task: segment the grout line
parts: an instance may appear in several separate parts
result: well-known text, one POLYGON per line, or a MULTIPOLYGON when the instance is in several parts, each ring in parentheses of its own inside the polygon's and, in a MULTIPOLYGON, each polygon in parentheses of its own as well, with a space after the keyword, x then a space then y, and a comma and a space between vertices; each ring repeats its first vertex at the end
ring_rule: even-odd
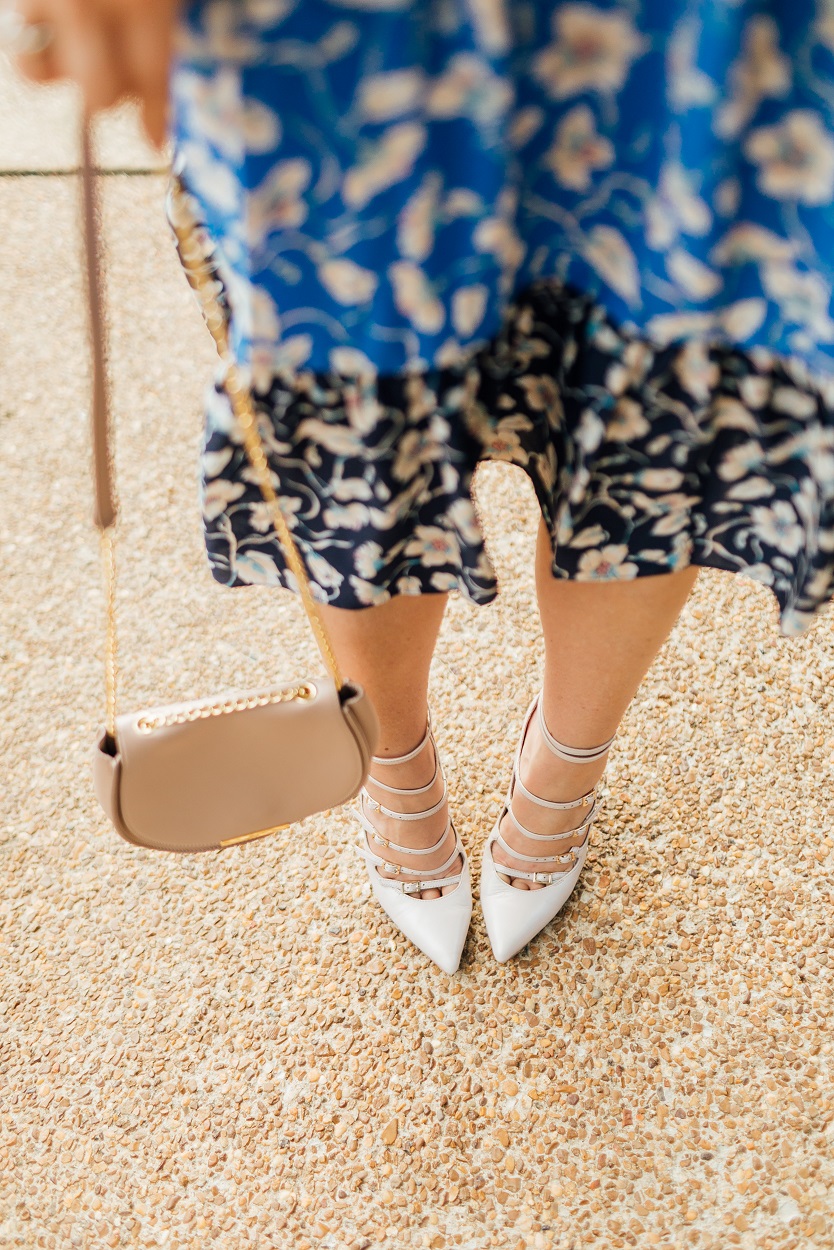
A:
MULTIPOLYGON (((81 173, 80 167, 59 169, 0 169, 0 177, 8 178, 15 177, 62 177, 75 176, 81 173)), ((168 167, 142 167, 140 168, 96 168, 93 172, 100 176, 160 176, 168 173, 168 167)))

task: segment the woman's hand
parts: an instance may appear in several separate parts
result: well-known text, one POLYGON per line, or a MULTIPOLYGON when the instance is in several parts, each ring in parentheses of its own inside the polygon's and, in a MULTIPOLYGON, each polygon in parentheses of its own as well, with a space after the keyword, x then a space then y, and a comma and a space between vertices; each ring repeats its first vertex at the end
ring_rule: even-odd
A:
POLYGON ((138 98, 146 131, 156 147, 165 141, 168 104, 168 83, 174 21, 180 0, 17 0, 12 9, 27 26, 34 26, 43 47, 19 50, 14 61, 22 74, 33 81, 48 82, 68 78, 79 84, 89 114, 115 104, 126 97, 138 98))

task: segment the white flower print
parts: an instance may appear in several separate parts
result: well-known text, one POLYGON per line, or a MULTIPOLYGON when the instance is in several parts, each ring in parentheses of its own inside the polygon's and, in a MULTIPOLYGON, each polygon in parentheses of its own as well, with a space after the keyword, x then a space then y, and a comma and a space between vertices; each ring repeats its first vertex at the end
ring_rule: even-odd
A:
POLYGON ((719 378, 719 370, 717 364, 709 358, 707 347, 703 342, 690 341, 683 349, 676 358, 673 368, 682 387, 699 403, 704 404, 708 402, 719 378))
POLYGON ((458 577, 453 574, 448 572, 432 572, 430 579, 430 583, 437 591, 444 592, 456 591, 459 587, 458 577))
POLYGON ((626 397, 621 397, 617 402, 607 422, 605 434, 606 439, 627 442, 643 437, 648 433, 650 426, 639 403, 626 397))
POLYGON ((727 218, 736 218, 739 213, 742 191, 741 180, 736 177, 729 177, 722 180, 715 188, 712 198, 712 202, 718 215, 727 218))
POLYGON ((422 583, 419 578, 410 575, 401 577, 396 581, 396 589, 400 594, 409 595, 420 595, 423 591, 422 583))
POLYGON ((237 6, 230 6, 226 0, 208 0, 203 15, 200 30, 180 22, 175 25, 175 47, 177 55, 185 61, 217 60, 230 64, 250 62, 260 54, 258 40, 241 30, 240 16, 237 6))
POLYGON ((667 161, 663 165, 656 195, 649 200, 646 210, 646 237, 649 245, 653 250, 665 252, 677 239, 681 233, 701 237, 708 234, 712 223, 712 214, 708 205, 692 188, 691 174, 675 161, 667 161))
POLYGON ((455 330, 462 338, 467 339, 471 337, 482 322, 486 309, 488 294, 488 290, 483 284, 476 284, 471 286, 459 288, 454 294, 452 304, 452 319, 455 330))
POLYGON ((271 232, 299 226, 305 221, 308 211, 307 205, 301 197, 310 183, 312 171, 308 161, 300 158, 293 158, 277 162, 262 183, 250 193, 248 204, 247 235, 250 246, 254 248, 260 247, 271 232))
POLYGON ((210 452, 204 452, 201 459, 202 470, 206 479, 216 478, 228 464, 233 454, 232 448, 228 446, 221 450, 210 452))
POLYGON ((358 429, 335 425, 316 417, 307 417, 298 424, 297 437, 308 439, 315 445, 319 445, 335 455, 347 457, 362 456, 364 451, 364 444, 361 432, 358 429))
POLYGON ((581 530, 570 539, 569 546, 581 549, 590 547, 599 548, 606 542, 607 534, 599 524, 595 524, 586 527, 581 530))
POLYGON ((775 488, 769 480, 760 476, 750 476, 738 482, 727 490, 726 498, 730 500, 740 500, 747 501, 764 498, 774 495, 775 488))
POLYGON ((481 532, 477 520, 477 516, 472 500, 458 496, 452 503, 447 510, 446 514, 449 520, 459 532, 463 541, 467 544, 472 545, 478 544, 482 538, 481 532))
POLYGON ((813 26, 814 34, 818 42, 834 53, 834 3, 830 0, 817 0, 818 17, 813 26))
POLYGON ((372 498, 372 489, 370 483, 363 478, 342 478, 333 484, 332 493, 334 498, 342 502, 358 499, 366 501, 372 498))
POLYGON ((779 51, 779 30, 775 21, 768 16, 756 15, 749 20, 744 29, 742 54, 731 67, 729 75, 730 94, 717 111, 715 121, 715 133, 726 139, 736 139, 753 118, 762 101, 767 98, 783 98, 791 89, 791 65, 789 59, 779 51))
POLYGON ((577 105, 564 116, 557 127, 552 145, 544 158, 545 164, 550 168, 561 185, 580 192, 589 191, 592 181, 592 172, 610 166, 614 158, 614 148, 611 141, 597 133, 595 116, 587 105, 577 105))
POLYGON ((587 550, 580 558, 576 577, 578 581, 630 580, 638 576, 638 567, 635 563, 625 560, 629 550, 625 544, 609 544, 598 550, 587 550))
POLYGON ((562 99, 588 91, 613 94, 623 87, 634 60, 643 54, 647 46, 646 40, 636 30, 630 17, 626 13, 606 11, 588 3, 559 4, 553 12, 552 25, 556 42, 537 54, 533 62, 533 73, 553 98, 562 99))
POLYGON ((492 54, 498 54, 508 51, 510 46, 510 31, 505 0, 467 0, 467 10, 475 28, 476 39, 479 46, 485 51, 492 54))
POLYGON ((486 213, 483 198, 472 190, 465 188, 452 188, 443 202, 442 209, 443 216, 446 221, 451 221, 458 217, 466 217, 481 218, 486 213))
POLYGON ((703 301, 715 296, 722 286, 722 280, 718 274, 691 255, 679 248, 675 248, 668 254, 666 264, 668 273, 673 282, 693 301, 703 301))
POLYGON ((679 488, 683 482, 683 474, 678 470, 670 468, 648 468, 638 471, 635 477, 638 484, 647 490, 660 491, 673 491, 679 488))
POLYGON ((743 343, 757 331, 765 319, 767 308, 765 300, 757 298, 750 298, 733 302, 719 311, 715 319, 716 326, 733 342, 743 343))
POLYGON ((710 259, 713 264, 725 266, 745 264, 751 262, 760 263, 766 261, 790 262, 797 255, 798 245, 796 241, 784 239, 770 230, 756 224, 743 222, 733 226, 714 248, 710 254, 710 259))
POLYGON ((821 341, 834 341, 834 323, 829 314, 831 299, 831 289, 819 274, 799 271, 790 265, 774 263, 764 265, 762 269, 762 281, 767 294, 778 303, 783 317, 787 321, 805 326, 821 341))
POLYGON ((777 125, 759 128, 751 132, 744 145, 744 152, 748 159, 760 166, 757 181, 762 192, 778 200, 795 200, 807 205, 820 205, 828 203, 834 198, 834 140, 824 127, 818 114, 805 108, 790 111, 777 125))
POLYGON ((772 404, 775 410, 786 413, 801 419, 807 418, 815 414, 817 410, 817 404, 815 398, 810 394, 788 387, 777 387, 772 394, 772 404))
POLYGON ((456 535, 448 530, 435 525, 417 525, 411 538, 405 548, 405 556, 418 557, 424 566, 455 564, 460 562, 460 547, 456 535))
POLYGON ((280 584, 280 580, 278 568, 274 560, 267 553, 254 550, 250 550, 237 553, 234 563, 235 576, 244 584, 276 586, 280 584))
POLYGON ((746 405, 733 397, 718 395, 713 401, 710 412, 710 422, 712 430, 731 429, 742 430, 754 435, 759 431, 759 424, 746 405))
POLYGON ((448 439, 450 433, 449 428, 441 417, 426 430, 409 429, 402 434, 397 443, 397 452, 391 470, 393 478, 399 482, 408 482, 415 478, 421 467, 428 462, 441 459, 444 453, 445 438, 439 436, 444 430, 448 439))
POLYGON ((547 374, 522 376, 519 383, 524 393, 526 405, 535 411, 542 411, 548 413, 554 424, 562 419, 564 414, 558 387, 555 379, 547 374))
POLYGON ((360 502, 352 502, 345 504, 332 504, 324 509, 323 517, 325 524, 334 529, 341 528, 354 531, 359 531, 368 525, 370 517, 368 508, 360 502))
POLYGON ((256 288, 252 293, 250 302, 251 320, 249 332, 254 340, 262 341, 267 344, 273 344, 281 338, 281 324, 278 310, 270 294, 262 288, 256 288))
POLYGON ((222 216, 231 216, 239 208, 241 196, 240 185, 226 162, 216 157, 203 143, 188 141, 181 145, 180 152, 188 170, 189 183, 198 197, 222 216))
POLYGON ((403 122, 387 129, 376 143, 370 146, 361 163, 348 170, 343 179, 342 194, 347 205, 354 209, 363 209, 382 191, 407 177, 410 173, 418 156, 425 146, 427 133, 422 125, 412 122, 403 122))
POLYGON ((434 292, 425 273, 414 263, 404 260, 391 265, 388 272, 394 289, 395 302, 398 309, 414 326, 417 330, 434 334, 441 330, 445 321, 445 308, 434 292))
POLYGON ((260 154, 272 152, 281 143, 282 133, 280 120, 277 114, 260 101, 254 99, 244 98, 239 132, 242 136, 248 150, 253 153, 260 154))
POLYGON ((384 587, 378 587, 369 582, 352 574, 348 579, 358 601, 363 604, 370 606, 377 606, 390 600, 392 595, 389 590, 384 587))
POLYGON ((398 219, 397 228, 397 243, 402 256, 417 262, 425 261, 431 252, 434 242, 439 197, 442 186, 441 180, 435 173, 425 178, 418 189, 405 205, 398 219))
POLYGON ((425 75, 420 71, 411 69, 378 73, 363 79, 359 84, 358 105, 363 117, 371 122, 379 123, 392 120, 415 109, 420 103, 425 87, 425 75))
POLYGON ((702 24, 693 18, 685 18, 677 23, 669 39, 666 53, 668 93, 670 104, 675 112, 684 112, 691 107, 712 104, 717 94, 717 84, 697 64, 702 28, 702 24))
POLYGON ((752 471, 761 467, 764 459, 764 452, 760 442, 753 438, 743 443, 737 444, 726 451, 717 467, 718 476, 724 481, 737 481, 747 476, 752 471))
POLYGON ((377 372, 376 366, 365 353, 355 348, 338 347, 331 350, 330 357, 330 364, 332 369, 343 377, 368 380, 370 382, 376 378, 377 372))
POLYGON ((780 464, 797 457, 807 462, 812 478, 830 499, 834 491, 834 429, 824 428, 815 423, 810 425, 799 434, 786 439, 769 454, 770 464, 780 464))
POLYGON ((758 409, 764 406, 770 395, 772 388, 771 380, 766 377, 751 374, 739 380, 739 392, 744 405, 749 408, 758 409))
POLYGON ((545 118, 543 110, 536 106, 527 106, 514 113, 508 129, 508 136, 510 144, 515 148, 523 148, 540 128, 545 118))
POLYGON ((716 319, 713 314, 706 312, 660 314, 649 319, 646 327, 647 333, 653 343, 661 347, 695 336, 706 334, 715 327, 716 319))
POLYGON ((383 547, 375 541, 368 541, 358 546, 354 553, 354 565, 359 575, 364 579, 374 578, 384 566, 383 547))
POLYGON ((323 588, 338 588, 344 579, 341 573, 320 553, 313 551, 306 551, 305 556, 311 579, 323 588))
POLYGON ((523 448, 518 431, 514 429, 510 419, 503 419, 498 421, 484 445, 485 454, 490 459, 520 464, 527 464, 528 454, 523 448))
POLYGON ((525 249, 517 233, 507 221, 496 217, 488 217, 481 221, 476 228, 473 237, 474 246, 481 251, 492 253, 506 272, 513 272, 520 266, 524 258, 525 249))
POLYGON ((760 541, 787 555, 795 555, 801 550, 804 540, 803 530, 797 519, 796 511, 787 500, 776 500, 770 507, 753 507, 750 512, 753 531, 760 541))
POLYGON ((631 248, 622 234, 614 228, 606 225, 597 225, 592 228, 582 248, 583 256, 609 286, 630 305, 638 305, 640 298, 639 276, 636 259, 631 248))
POLYGON ((226 510, 228 505, 238 499, 244 494, 245 486, 242 482, 231 482, 222 478, 217 478, 205 484, 202 496, 202 510, 204 518, 209 521, 215 520, 222 513, 226 510))
POLYGON ((371 271, 363 268, 347 258, 335 258, 322 263, 318 268, 318 275, 324 287, 335 300, 345 305, 361 304, 373 298, 378 284, 378 277, 371 271))
MULTIPOLYGON (((228 65, 218 68, 211 76, 184 69, 177 79, 177 89, 190 115, 190 127, 224 156, 235 159, 240 153, 243 115, 241 92, 241 76, 239 70, 228 65)), ((280 133, 276 117, 276 142, 280 133)))
POLYGON ((653 524, 651 532, 654 536, 668 536, 676 534, 688 527, 690 523, 690 515, 688 511, 670 511, 653 524))
POLYGON ((262 28, 279 26, 291 12, 294 6, 295 0, 239 0, 240 9, 246 21, 262 28))
POLYGON ((585 454, 589 455, 598 449, 605 435, 605 424, 599 415, 592 408, 586 408, 582 413, 579 423, 576 427, 574 436, 577 444, 585 454))
POLYGON ((251 364, 254 389, 264 392, 268 390, 274 377, 287 370, 294 373, 306 363, 312 350, 311 336, 307 334, 289 335, 276 344, 254 342, 251 353, 251 364))
POLYGON ((430 116, 444 118, 466 116, 481 124, 495 123, 504 115, 512 102, 512 90, 508 82, 498 77, 487 62, 473 53, 462 52, 451 58, 447 71, 434 81, 428 93, 426 108, 430 116))
POLYGON ((745 574, 755 581, 767 586, 772 586, 774 579, 774 573, 772 568, 768 565, 760 563, 756 563, 746 566, 745 574))

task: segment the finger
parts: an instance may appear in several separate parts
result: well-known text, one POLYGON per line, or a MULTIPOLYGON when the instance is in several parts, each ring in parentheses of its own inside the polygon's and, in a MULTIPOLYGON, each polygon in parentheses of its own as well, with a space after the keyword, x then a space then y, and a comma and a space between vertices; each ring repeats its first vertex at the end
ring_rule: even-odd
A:
POLYGON ((154 146, 161 147, 165 141, 167 128, 169 79, 175 4, 166 2, 125 14, 120 30, 121 52, 131 93, 139 99, 145 128, 154 146))
POLYGON ((60 5, 60 19, 53 46, 53 57, 63 77, 71 78, 79 85, 88 111, 92 113, 116 103, 128 91, 126 68, 120 63, 117 38, 112 19, 91 7, 82 0, 64 0, 60 5))

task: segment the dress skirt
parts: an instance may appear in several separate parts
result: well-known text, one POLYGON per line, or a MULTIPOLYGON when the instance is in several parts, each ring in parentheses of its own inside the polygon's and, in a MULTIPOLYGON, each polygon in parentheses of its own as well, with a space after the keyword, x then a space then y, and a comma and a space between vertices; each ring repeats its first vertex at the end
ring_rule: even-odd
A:
MULTIPOLYGON (((228 312, 235 354, 250 378, 272 467, 317 597, 336 606, 362 609, 398 595, 458 590, 477 605, 493 600, 497 584, 470 492, 480 460, 505 460, 528 472, 552 540, 554 577, 588 581, 633 579, 697 565, 743 572, 773 589, 783 635, 800 634, 834 593, 834 129, 834 7, 810 1, 637 0, 598 4, 526 0, 201 0, 184 14, 174 83, 176 159, 228 312)), ((210 569, 222 583, 292 585, 220 384, 209 395, 203 463, 203 509, 210 569)))

